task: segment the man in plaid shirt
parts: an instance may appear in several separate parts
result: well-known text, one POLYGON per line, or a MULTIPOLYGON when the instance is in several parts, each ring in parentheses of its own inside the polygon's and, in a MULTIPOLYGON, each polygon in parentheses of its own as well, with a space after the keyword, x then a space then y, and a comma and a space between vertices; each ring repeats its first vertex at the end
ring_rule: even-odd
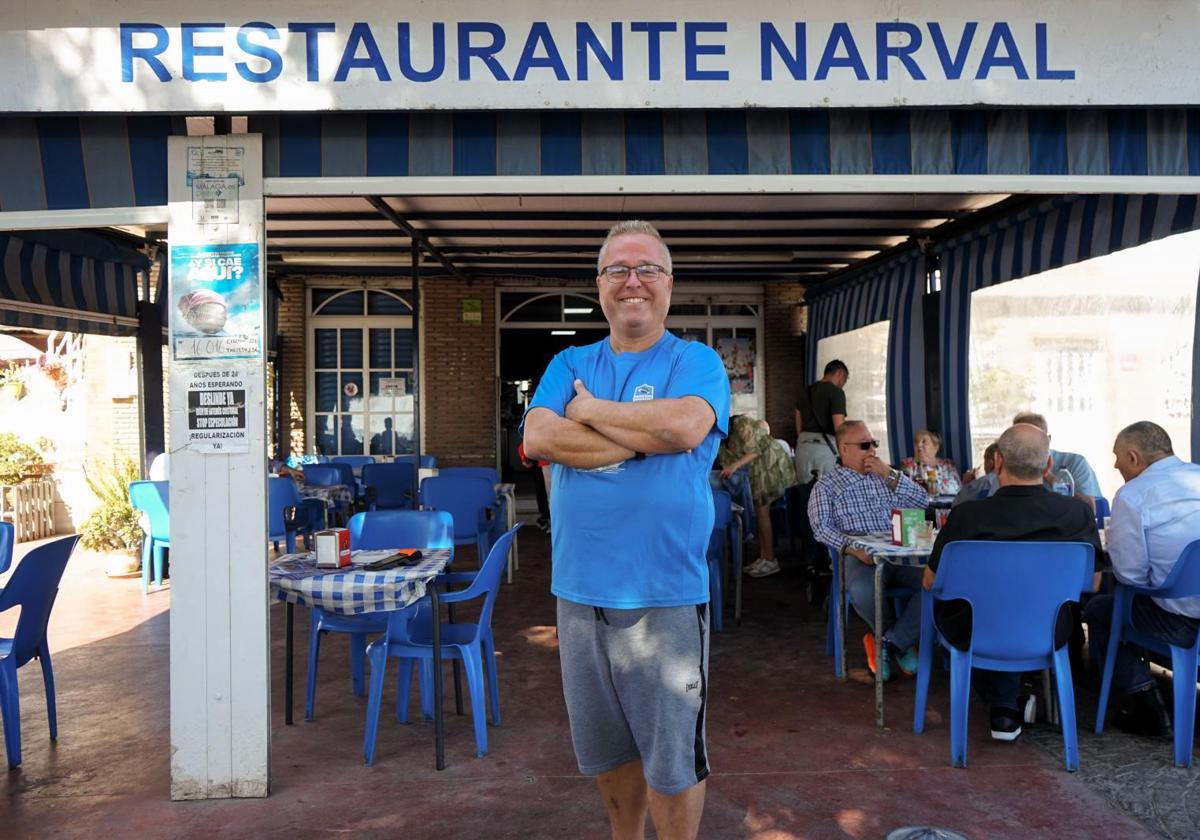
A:
MULTIPOLYGON (((808 515, 816 539, 838 552, 842 551, 850 535, 890 532, 892 508, 926 508, 930 498, 924 488, 883 461, 876 454, 878 444, 863 421, 847 420, 836 431, 840 465, 815 483, 808 506, 808 515)), ((913 646, 919 634, 920 598, 912 598, 900 617, 889 617, 886 603, 884 612, 887 628, 884 634, 883 680, 890 679, 890 659, 894 658, 904 674, 916 673, 917 659, 913 646)), ((874 617, 874 563, 864 550, 852 547, 845 550, 845 585, 855 610, 870 626, 874 617)), ((914 567, 887 566, 884 571, 884 586, 919 588, 922 582, 922 569, 914 567)), ((872 632, 863 637, 869 667, 875 671, 875 647, 872 632)))

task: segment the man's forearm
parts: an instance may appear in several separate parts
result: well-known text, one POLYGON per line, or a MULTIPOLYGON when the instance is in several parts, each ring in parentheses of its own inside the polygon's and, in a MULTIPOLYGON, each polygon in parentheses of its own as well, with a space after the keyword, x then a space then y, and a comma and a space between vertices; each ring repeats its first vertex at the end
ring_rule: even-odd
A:
POLYGON ((527 420, 525 443, 528 456, 576 468, 590 469, 620 462, 632 457, 636 453, 632 449, 622 446, 591 428, 580 423, 553 414, 538 419, 533 430, 527 420))
POLYGON ((686 407, 681 399, 664 398, 639 402, 619 402, 597 399, 590 401, 586 416, 580 420, 606 438, 633 451, 659 454, 679 452, 694 448, 703 438, 695 439, 694 428, 686 421, 686 407))

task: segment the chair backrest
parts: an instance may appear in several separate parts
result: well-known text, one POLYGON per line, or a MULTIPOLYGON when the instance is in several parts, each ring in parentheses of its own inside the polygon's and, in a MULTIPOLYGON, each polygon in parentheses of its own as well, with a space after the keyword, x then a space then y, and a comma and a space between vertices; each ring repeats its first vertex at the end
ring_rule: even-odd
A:
POLYGON ((715 516, 713 530, 722 530, 729 526, 732 516, 732 501, 728 492, 722 489, 712 489, 713 503, 715 516))
POLYGON ((342 455, 331 458, 331 463, 349 465, 354 474, 361 474, 362 468, 369 464, 377 463, 375 456, 369 455, 342 455))
POLYGON ((1096 520, 1098 529, 1104 529, 1104 518, 1111 516, 1111 509, 1109 501, 1104 496, 1094 497, 1096 520))
POLYGON ((972 611, 972 649, 979 654, 990 658, 1018 660, 1046 656, 1053 652, 1056 620, 1063 603, 1079 600, 1082 590, 1091 588, 1095 549, 1087 542, 956 541, 947 544, 943 550, 932 594, 940 600, 962 599, 970 602, 972 611))
POLYGON ((488 480, 493 486, 500 483, 500 478, 496 469, 488 467, 454 467, 452 468, 443 468, 439 469, 439 477, 443 476, 447 477, 480 478, 488 480))
POLYGON ((453 518, 455 539, 462 541, 476 538, 481 510, 496 507, 496 496, 493 482, 485 478, 473 477, 447 476, 439 472, 439 476, 425 479, 420 487, 420 502, 423 508, 450 512, 453 518))
POLYGON ((364 486, 375 488, 375 503, 377 507, 386 508, 415 507, 415 502, 411 496, 415 481, 415 467, 410 463, 397 462, 370 464, 363 466, 362 479, 364 486))
POLYGON ((16 668, 22 666, 38 653, 45 637, 48 621, 62 575, 70 555, 78 539, 78 535, 71 535, 40 546, 30 551, 19 564, 0 595, 0 613, 16 606, 21 607, 10 655, 15 657, 16 668))
POLYGON ((268 535, 272 537, 283 536, 286 532, 284 517, 284 510, 288 507, 294 507, 300 505, 300 499, 298 491, 292 479, 287 477, 272 476, 268 477, 268 535))
POLYGON ((1200 596, 1200 539, 1190 543, 1184 548, 1169 574, 1158 588, 1156 597, 1175 599, 1200 596))
POLYGON ((0 522, 0 573, 6 572, 12 563, 15 539, 15 528, 12 523, 4 522, 0 522))
POLYGON ((490 626, 495 598, 501 586, 501 578, 506 567, 510 547, 517 531, 521 528, 523 523, 517 522, 513 528, 501 535, 492 546, 483 564, 472 582, 461 594, 461 599, 470 599, 485 595, 485 599, 480 613, 479 622, 480 628, 490 626))
MULTIPOLYGON (((343 472, 339 467, 347 466, 331 463, 325 464, 309 464, 302 467, 306 484, 311 484, 315 486, 332 486, 344 484, 343 472)), ((353 486, 353 477, 351 476, 349 485, 353 486)))
POLYGON ((132 507, 147 514, 150 525, 150 536, 155 540, 170 541, 169 514, 169 481, 136 481, 129 484, 129 494, 132 507))
POLYGON ((384 510, 356 513, 349 522, 351 549, 421 548, 453 548, 453 519, 449 513, 441 511, 384 510))

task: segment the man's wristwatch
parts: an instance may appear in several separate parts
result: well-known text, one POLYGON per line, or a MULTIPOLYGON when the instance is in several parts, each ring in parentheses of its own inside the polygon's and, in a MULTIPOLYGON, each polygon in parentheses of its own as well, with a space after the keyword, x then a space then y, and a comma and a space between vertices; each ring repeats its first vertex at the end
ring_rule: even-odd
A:
POLYGON ((891 468, 888 473, 886 481, 893 489, 897 486, 901 476, 901 472, 895 468, 891 468))

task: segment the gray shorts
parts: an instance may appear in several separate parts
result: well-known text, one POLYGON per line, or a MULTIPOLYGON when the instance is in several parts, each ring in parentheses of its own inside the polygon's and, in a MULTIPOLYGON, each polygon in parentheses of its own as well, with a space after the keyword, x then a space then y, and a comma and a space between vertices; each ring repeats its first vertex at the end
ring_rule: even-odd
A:
POLYGON ((564 692, 579 770, 586 775, 597 775, 640 759, 648 785, 666 796, 679 793, 705 779, 709 773, 705 741, 705 715, 709 639, 707 604, 624 610, 586 606, 559 598, 558 603, 558 636, 564 692))

